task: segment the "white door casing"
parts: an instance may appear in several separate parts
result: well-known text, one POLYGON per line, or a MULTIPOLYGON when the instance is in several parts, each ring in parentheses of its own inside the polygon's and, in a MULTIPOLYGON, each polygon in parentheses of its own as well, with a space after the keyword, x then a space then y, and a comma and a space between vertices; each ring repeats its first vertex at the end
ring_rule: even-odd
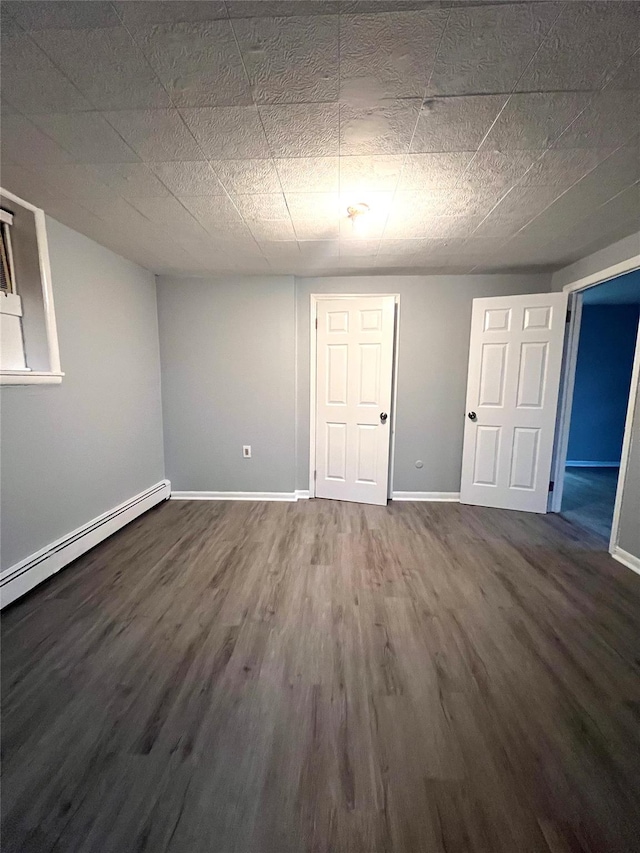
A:
POLYGON ((462 466, 461 503, 545 513, 547 509, 567 306, 567 293, 551 293, 474 299, 473 304, 462 466), (475 421, 468 417, 473 411, 476 415, 475 421))
POLYGON ((317 497, 382 505, 387 503, 390 443, 395 310, 394 296, 363 296, 345 299, 320 299, 317 304, 315 465, 316 469, 315 493, 317 497))

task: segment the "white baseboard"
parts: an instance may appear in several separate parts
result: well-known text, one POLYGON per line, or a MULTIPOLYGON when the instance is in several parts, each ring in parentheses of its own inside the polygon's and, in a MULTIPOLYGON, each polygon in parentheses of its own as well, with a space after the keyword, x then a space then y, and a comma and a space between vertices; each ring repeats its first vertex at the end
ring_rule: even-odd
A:
POLYGON ((611 468, 620 468, 620 460, 614 461, 601 461, 567 460, 564 467, 575 467, 598 468, 604 467, 611 468))
POLYGON ((171 500, 198 500, 221 501, 271 501, 294 502, 304 497, 308 497, 310 493, 288 492, 251 492, 231 491, 227 492, 221 491, 173 491, 171 495, 171 500))
POLYGON ((306 500, 310 499, 310 490, 295 490, 295 500, 306 500))
POLYGON ((392 494, 392 500, 401 501, 443 502, 460 502, 460 492, 446 492, 394 491, 392 494))
POLYGON ((0 577, 0 607, 5 607, 51 576, 155 505, 170 497, 170 481, 164 480, 92 520, 3 571, 0 577))
POLYGON ((618 546, 615 546, 611 554, 613 558, 635 572, 640 574, 640 558, 622 549, 618 546))

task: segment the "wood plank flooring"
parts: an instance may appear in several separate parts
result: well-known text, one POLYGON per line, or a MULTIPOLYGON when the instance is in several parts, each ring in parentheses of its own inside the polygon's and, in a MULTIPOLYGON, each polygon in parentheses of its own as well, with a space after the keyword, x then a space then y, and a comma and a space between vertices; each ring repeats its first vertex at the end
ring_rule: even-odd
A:
POLYGON ((580 525, 608 540, 610 538, 619 472, 619 468, 590 468, 568 467, 565 471, 565 478, 562 503, 562 515, 570 521, 580 525))
POLYGON ((297 503, 168 502, 149 512, 3 613, 3 851, 214 853, 629 853, 640 848, 640 640, 640 578, 604 553, 602 541, 557 516, 544 517, 457 505, 396 503, 384 508, 317 500, 297 503))

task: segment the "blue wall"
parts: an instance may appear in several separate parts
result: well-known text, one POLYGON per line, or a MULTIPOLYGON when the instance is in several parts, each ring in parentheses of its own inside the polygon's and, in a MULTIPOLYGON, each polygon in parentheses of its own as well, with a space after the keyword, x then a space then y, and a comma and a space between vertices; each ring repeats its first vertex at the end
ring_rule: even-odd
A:
POLYGON ((583 308, 568 449, 568 464, 578 461, 619 463, 620 458, 640 309, 638 305, 585 305, 583 308))

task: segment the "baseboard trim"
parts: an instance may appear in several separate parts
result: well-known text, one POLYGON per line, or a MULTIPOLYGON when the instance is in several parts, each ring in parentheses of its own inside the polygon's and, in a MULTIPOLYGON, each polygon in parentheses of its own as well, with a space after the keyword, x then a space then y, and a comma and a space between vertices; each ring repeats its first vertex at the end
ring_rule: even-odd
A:
POLYGON ((169 498, 170 494, 170 481, 163 480, 53 542, 16 564, 6 569, 0 576, 0 609, 5 607, 60 570, 83 554, 157 504, 169 498))
POLYGON ((636 573, 640 574, 640 558, 622 549, 616 545, 611 553, 612 557, 622 564, 636 573))
MULTIPOLYGON (((269 501, 294 502, 305 497, 302 493, 296 492, 251 492, 231 491, 227 492, 221 491, 173 491, 171 494, 171 500, 197 500, 220 501, 269 501)), ((308 492, 304 493, 308 497, 308 492)))
POLYGON ((577 460, 567 460, 564 467, 605 468, 620 468, 620 460, 614 461, 599 461, 577 460))
POLYGON ((434 492, 394 491, 392 494, 392 500, 401 501, 441 502, 460 502, 460 492, 434 492))
POLYGON ((295 500, 306 500, 310 499, 310 490, 295 490, 295 500))

